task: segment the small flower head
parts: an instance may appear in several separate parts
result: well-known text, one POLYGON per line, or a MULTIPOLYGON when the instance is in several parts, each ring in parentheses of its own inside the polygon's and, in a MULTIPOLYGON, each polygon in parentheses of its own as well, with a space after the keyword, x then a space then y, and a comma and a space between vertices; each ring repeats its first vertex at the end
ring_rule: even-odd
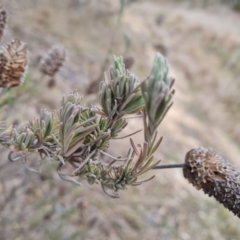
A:
POLYGON ((40 71, 44 74, 48 75, 48 76, 52 77, 59 71, 65 60, 66 56, 66 51, 64 47, 59 45, 54 45, 47 53, 42 59, 40 63, 40 71))
POLYGON ((16 39, 15 39, 1 49, 0 54, 0 87, 9 88, 15 87, 19 85, 23 82, 25 73, 26 73, 28 61, 28 52, 26 48, 26 44, 16 39))
POLYGON ((7 13, 3 6, 0 5, 0 40, 2 39, 4 32, 5 26, 6 28, 7 18, 7 13))

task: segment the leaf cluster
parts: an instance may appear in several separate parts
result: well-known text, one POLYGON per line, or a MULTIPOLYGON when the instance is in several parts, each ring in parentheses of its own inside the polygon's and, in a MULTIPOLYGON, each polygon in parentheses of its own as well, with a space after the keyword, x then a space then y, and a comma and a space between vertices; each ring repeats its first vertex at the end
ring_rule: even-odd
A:
POLYGON ((5 146, 9 147, 11 151, 9 155, 10 162, 20 160, 31 170, 37 171, 28 165, 28 159, 29 155, 38 153, 40 159, 41 165, 46 158, 58 162, 57 171, 60 177, 64 180, 76 183, 81 185, 81 180, 85 179, 90 184, 100 184, 105 193, 113 197, 119 197, 118 190, 124 190, 129 185, 136 186, 152 179, 154 176, 145 178, 144 174, 155 167, 161 160, 155 160, 154 154, 163 139, 157 137, 157 128, 171 106, 174 90, 171 90, 174 80, 168 76, 168 66, 166 60, 158 53, 154 60, 153 67, 149 77, 144 80, 140 80, 132 73, 126 70, 123 61, 122 57, 114 57, 113 64, 109 70, 110 80, 105 73, 105 79, 100 83, 99 102, 101 107, 87 107, 83 106, 82 99, 75 90, 67 96, 64 96, 59 110, 54 112, 50 112, 45 109, 41 110, 39 117, 35 117, 29 121, 29 123, 22 127, 15 127, 6 131, 4 123, 0 127, 0 143, 5 146), (109 142, 120 139, 119 135, 127 125, 126 116, 133 117, 142 117, 143 121, 144 135, 144 142, 139 144, 130 139, 129 149, 126 149, 125 157, 116 157, 109 154, 109 142), (105 156, 110 160, 102 157, 105 156))

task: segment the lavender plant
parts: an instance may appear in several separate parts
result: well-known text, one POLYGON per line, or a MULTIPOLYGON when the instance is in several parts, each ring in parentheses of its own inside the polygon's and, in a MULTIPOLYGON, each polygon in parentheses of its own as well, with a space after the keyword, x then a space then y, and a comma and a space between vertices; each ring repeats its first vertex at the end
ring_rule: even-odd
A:
MULTIPOLYGON (((10 150, 8 157, 11 162, 22 161, 29 170, 39 172, 45 160, 51 160, 56 162, 58 173, 61 179, 81 185, 84 180, 91 184, 99 184, 107 195, 115 198, 119 196, 119 190, 125 190, 128 185, 135 186, 139 185, 154 178, 154 175, 144 179, 144 174, 153 169, 174 168, 178 167, 183 168, 184 177, 198 189, 202 189, 207 194, 213 197, 240 218, 240 202, 239 197, 240 173, 227 161, 209 149, 203 147, 190 150, 186 155, 185 163, 166 165, 159 165, 160 160, 154 158, 154 154, 161 144, 162 137, 158 137, 158 128, 171 106, 174 93, 173 87, 174 79, 169 76, 169 69, 166 59, 158 52, 155 57, 150 75, 145 80, 141 80, 132 73, 125 69, 122 57, 115 57, 109 71, 110 80, 105 73, 104 80, 100 83, 99 98, 99 107, 87 107, 83 105, 82 97, 75 91, 63 97, 60 107, 55 113, 42 108, 39 116, 32 119, 26 124, 20 127, 14 126, 8 126, 6 122, 0 122, 0 144, 10 150), (121 139, 119 136, 127 125, 129 116, 141 116, 143 121, 143 128, 144 142, 136 143, 130 138, 130 147, 122 157, 111 156, 108 152, 111 141, 121 139), (30 156, 37 161, 40 157, 40 165, 38 169, 33 168, 29 163, 30 156), (109 157, 108 162, 101 156, 109 157)), ((28 62, 27 46, 19 40, 13 40, 0 50, 0 87, 7 89, 19 86, 23 82, 28 62)), ((41 71, 51 77, 57 73, 65 58, 65 49, 54 48, 42 62, 41 71)), ((0 36, 2 32, 6 22, 6 12, 0 6, 0 36)))
POLYGON ((105 78, 100 85, 99 102, 101 107, 84 107, 82 103, 82 99, 76 91, 72 92, 67 96, 63 97, 60 109, 54 113, 50 112, 45 109, 41 111, 40 116, 32 119, 24 127, 9 129, 7 132, 3 131, 0 143, 5 146, 10 148, 9 160, 13 162, 20 160, 32 171, 38 171, 29 166, 28 160, 30 155, 38 153, 42 163, 46 158, 54 160, 58 163, 57 170, 60 177, 64 180, 77 183, 81 186, 81 180, 85 179, 91 184, 97 183, 101 185, 104 192, 113 197, 118 197, 118 191, 126 189, 127 184, 135 186, 152 179, 154 176, 147 178, 142 178, 143 174, 152 169, 161 161, 154 159, 154 154, 161 142, 162 138, 157 138, 157 128, 170 106, 174 91, 170 91, 174 81, 168 77, 168 68, 166 60, 158 53, 155 58, 152 71, 149 78, 141 81, 132 73, 126 70, 123 61, 122 57, 114 57, 113 65, 110 68, 110 80, 105 73, 105 78), (144 131, 145 141, 140 144, 135 143, 130 139, 130 147, 123 157, 119 158, 108 154, 109 142, 118 137, 121 132, 127 125, 127 120, 124 118, 128 115, 134 116, 136 114, 141 114, 144 121, 144 131), (105 155, 111 159, 111 161, 104 161, 101 157, 100 153, 105 155), (68 169, 68 165, 72 167, 71 172, 64 173, 64 169, 68 169))

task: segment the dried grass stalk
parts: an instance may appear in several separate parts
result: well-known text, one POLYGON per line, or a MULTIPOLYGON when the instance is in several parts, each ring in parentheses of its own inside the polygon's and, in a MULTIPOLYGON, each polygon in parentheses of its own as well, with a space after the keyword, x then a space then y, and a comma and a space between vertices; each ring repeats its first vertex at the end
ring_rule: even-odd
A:
POLYGON ((7 13, 3 6, 0 5, 0 40, 2 39, 6 25, 7 21, 7 13))
POLYGON ((240 172, 226 160, 221 157, 211 150, 203 147, 199 147, 191 150, 186 154, 185 163, 183 170, 184 177, 198 189, 202 189, 208 195, 213 197, 240 218, 240 172))
POLYGON ((48 75, 48 76, 52 77, 58 72, 60 68, 63 64, 65 60, 66 56, 66 51, 64 47, 59 45, 54 45, 47 53, 42 59, 40 63, 40 71, 44 74, 48 75))
POLYGON ((28 61, 28 52, 26 46, 26 44, 20 41, 15 39, 10 42, 10 43, 3 47, 0 53, 0 87, 9 88, 15 87, 19 85, 23 82, 25 73, 26 73, 28 61))

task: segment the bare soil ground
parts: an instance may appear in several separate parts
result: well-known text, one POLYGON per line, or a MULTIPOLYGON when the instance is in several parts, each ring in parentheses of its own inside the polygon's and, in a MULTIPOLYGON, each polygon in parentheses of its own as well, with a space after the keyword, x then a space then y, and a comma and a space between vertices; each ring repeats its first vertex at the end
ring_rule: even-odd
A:
MULTIPOLYGON (((63 95, 76 88, 83 96, 90 83, 96 81, 101 75, 101 67, 107 58, 111 61, 113 54, 133 57, 135 61, 132 71, 142 79, 148 76, 155 53, 159 51, 165 55, 170 65, 171 74, 176 80, 175 86, 176 92, 174 103, 158 131, 165 138, 158 151, 158 157, 165 163, 183 162, 186 152, 201 145, 214 149, 227 158, 240 168, 240 123, 239 77, 240 69, 239 63, 240 57, 240 14, 212 0, 207 7, 201 8, 201 4, 191 4, 187 1, 136 1, 125 8, 121 21, 118 21, 119 1, 85 1, 29 0, 3 0, 2 4, 9 10, 9 20, 4 42, 16 37, 28 43, 31 60, 28 79, 36 84, 34 88, 27 88, 27 94, 23 95, 19 89, 17 101, 3 108, 2 118, 8 118, 10 122, 18 122, 23 123, 38 113, 41 108, 57 109, 63 95), (47 87, 47 79, 43 79, 37 68, 38 58, 54 43, 62 43, 68 49, 68 61, 57 76, 56 86, 51 89, 47 87), (124 41, 124 34, 128 34, 131 40, 131 45, 128 50, 124 41), (108 51, 111 43, 113 49, 108 51)), ((102 192, 99 186, 90 186, 86 183, 81 187, 61 181, 55 171, 55 164, 47 161, 40 175, 27 171, 21 163, 10 163, 7 159, 7 151, 2 149, 0 165, 0 239, 100 239, 109 239, 113 240, 124 239, 164 239, 229 240, 240 239, 239 219, 225 209, 213 199, 196 190, 183 178, 181 170, 160 170, 155 172, 156 177, 151 181, 138 187, 130 187, 122 193, 120 199, 111 199, 102 192)), ((112 145, 111 152, 117 156, 128 151, 129 141, 125 140, 112 145)), ((141 128, 141 120, 131 119, 126 133, 141 128)), ((86 103, 97 103, 97 94, 84 96, 86 103)), ((134 139, 139 142, 141 138, 141 133, 134 139)))

